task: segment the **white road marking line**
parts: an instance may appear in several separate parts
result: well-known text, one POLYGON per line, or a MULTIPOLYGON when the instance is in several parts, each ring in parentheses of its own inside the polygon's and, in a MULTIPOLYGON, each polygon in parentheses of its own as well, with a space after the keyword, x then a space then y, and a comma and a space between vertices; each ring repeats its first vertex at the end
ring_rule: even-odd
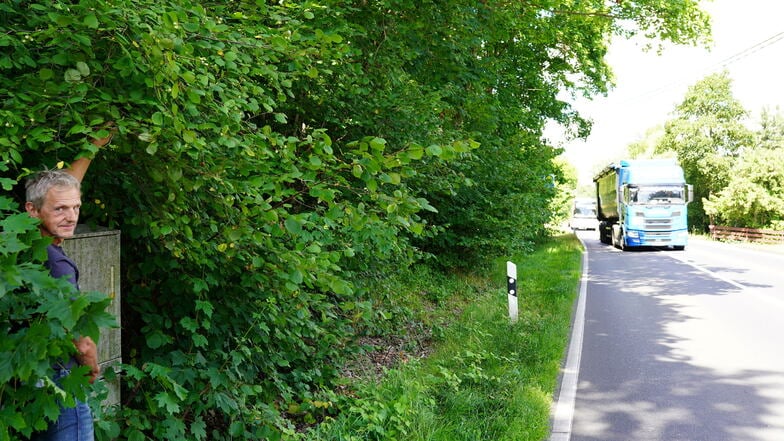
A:
POLYGON ((690 261, 678 254, 668 253, 663 253, 670 257, 694 268, 712 277, 725 282, 741 290, 747 295, 753 296, 760 300, 764 301, 779 308, 784 308, 784 300, 767 295, 762 293, 757 290, 744 285, 732 279, 710 270, 690 261))
POLYGON ((565 365, 562 371, 561 385, 558 398, 553 407, 552 428, 549 441, 569 441, 571 434, 577 388, 578 377, 583 343, 588 274, 588 250, 584 242, 580 239, 584 249, 582 260, 582 273, 577 305, 575 312, 572 332, 565 365))

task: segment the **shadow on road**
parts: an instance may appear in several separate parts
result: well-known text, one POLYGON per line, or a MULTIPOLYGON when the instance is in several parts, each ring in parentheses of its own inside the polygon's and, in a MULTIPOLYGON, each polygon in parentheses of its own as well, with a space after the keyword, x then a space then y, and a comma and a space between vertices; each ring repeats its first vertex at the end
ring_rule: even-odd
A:
MULTIPOLYGON (((683 352, 684 337, 673 331, 674 327, 702 320, 688 312, 695 296, 725 296, 739 291, 739 287, 717 279, 682 262, 660 258, 657 251, 629 253, 586 240, 590 255, 585 333, 571 441, 634 441, 657 440, 665 441, 726 440, 755 441, 784 440, 784 372, 780 369, 739 369, 735 366, 706 366, 695 363, 690 354, 683 352)), ((722 345, 721 341, 708 341, 712 345, 722 345)))

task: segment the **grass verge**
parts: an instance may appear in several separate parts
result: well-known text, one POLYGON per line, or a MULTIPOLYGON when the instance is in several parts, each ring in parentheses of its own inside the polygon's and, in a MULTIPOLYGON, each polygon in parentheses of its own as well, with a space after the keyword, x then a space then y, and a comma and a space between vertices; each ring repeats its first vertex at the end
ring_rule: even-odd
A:
POLYGON ((396 329, 427 329, 427 338, 410 338, 418 348, 425 339, 430 347, 425 358, 400 357, 396 365, 380 376, 362 375, 347 379, 348 393, 335 398, 342 410, 339 415, 322 423, 302 436, 308 440, 396 440, 425 441, 490 440, 539 441, 548 437, 550 405, 569 334, 572 310, 580 274, 581 246, 573 235, 563 235, 539 246, 532 254, 509 258, 518 266, 519 320, 513 325, 508 320, 505 259, 498 259, 486 273, 461 274, 443 278, 425 270, 416 271, 412 277, 386 279, 386 289, 396 289, 395 302, 387 298, 391 308, 410 312, 404 315, 409 326, 391 325, 396 329))

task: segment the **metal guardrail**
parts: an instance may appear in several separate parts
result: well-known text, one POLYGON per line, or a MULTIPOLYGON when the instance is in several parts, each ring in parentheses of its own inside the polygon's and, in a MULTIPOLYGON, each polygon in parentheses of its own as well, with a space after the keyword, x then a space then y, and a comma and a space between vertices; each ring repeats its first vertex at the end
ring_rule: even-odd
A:
POLYGON ((728 227, 724 226, 710 225, 709 227, 711 238, 715 240, 724 240, 747 241, 776 244, 784 243, 784 231, 764 229, 760 229, 737 227, 728 227))

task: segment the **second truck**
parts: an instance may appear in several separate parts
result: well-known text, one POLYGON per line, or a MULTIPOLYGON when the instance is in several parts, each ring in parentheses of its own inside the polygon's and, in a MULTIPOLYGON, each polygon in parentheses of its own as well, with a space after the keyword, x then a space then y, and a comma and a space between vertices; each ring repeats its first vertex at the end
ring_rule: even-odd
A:
POLYGON ((674 249, 684 249, 688 240, 687 205, 693 198, 693 187, 685 182, 683 170, 675 160, 625 160, 607 167, 593 178, 596 185, 597 217, 599 221, 599 236, 602 243, 611 244, 623 250, 633 247, 670 247, 674 249))

